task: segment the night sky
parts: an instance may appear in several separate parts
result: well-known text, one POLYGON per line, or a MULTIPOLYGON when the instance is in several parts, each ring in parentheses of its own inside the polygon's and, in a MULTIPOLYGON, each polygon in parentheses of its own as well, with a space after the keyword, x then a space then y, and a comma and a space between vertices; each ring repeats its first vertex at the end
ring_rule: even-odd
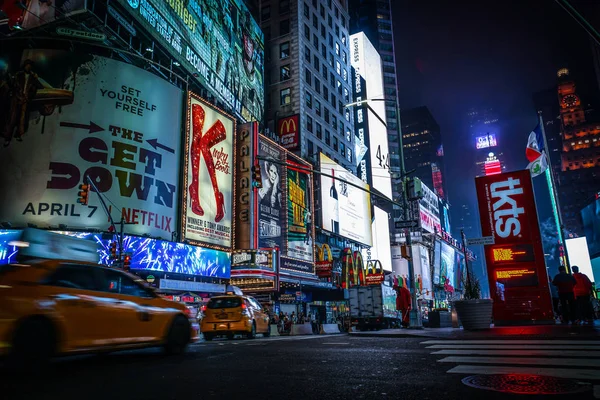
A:
MULTIPOLYGON (((585 32, 558 4, 551 0, 456 1, 440 0, 392 0, 395 45, 400 104, 402 109, 425 105, 430 109, 440 126, 445 149, 446 183, 452 207, 456 209, 470 197, 474 207, 474 176, 466 171, 471 168, 469 157, 464 157, 464 151, 475 151, 467 130, 466 113, 470 107, 492 107, 500 116, 499 144, 505 154, 508 170, 522 169, 526 166, 525 149, 528 135, 538 122, 532 99, 533 93, 553 87, 556 82, 556 71, 563 66, 570 68, 580 87, 585 84, 597 89, 592 63, 589 38, 585 32)), ((583 0, 583 15, 588 17, 586 6, 598 1, 583 0)))

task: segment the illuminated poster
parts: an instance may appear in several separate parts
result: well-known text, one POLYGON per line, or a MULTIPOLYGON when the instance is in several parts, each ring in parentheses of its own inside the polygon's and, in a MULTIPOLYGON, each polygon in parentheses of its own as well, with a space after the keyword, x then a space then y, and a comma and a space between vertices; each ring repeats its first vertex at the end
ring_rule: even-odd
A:
POLYGON ((0 59, 0 64, 8 65, 8 72, 15 77, 12 90, 25 95, 1 99, 15 106, 12 112, 0 112, 0 126, 4 127, 4 145, 0 151, 0 221, 10 222, 15 226, 26 226, 30 223, 42 228, 58 227, 63 224, 72 229, 88 229, 109 230, 109 222, 96 193, 90 193, 87 207, 77 203, 79 187, 87 175, 91 178, 110 207, 111 216, 118 223, 122 215, 128 224, 124 227, 126 233, 171 239, 177 228, 177 208, 179 187, 180 139, 183 93, 168 82, 148 72, 128 64, 93 55, 55 50, 26 50, 21 54, 12 55, 18 63, 13 65, 8 57, 0 59), (17 105, 23 100, 28 107, 22 109, 17 105))
POLYGON ((445 285, 449 285, 454 287, 455 281, 455 254, 454 256, 455 249, 451 246, 444 242, 441 242, 441 256, 440 279, 440 284, 445 285))
POLYGON ((5 34, 21 32, 21 31, 38 27, 80 13, 85 12, 85 0, 75 0, 54 2, 41 0, 15 1, 6 0, 0 2, 0 9, 5 15, 0 21, 0 31, 5 34), (15 28, 17 25, 21 29, 15 28))
POLYGON ((278 120, 277 125, 277 133, 280 140, 281 146, 288 150, 293 151, 297 150, 300 145, 300 118, 299 113, 291 116, 283 118, 278 120))
POLYGON ((523 266, 512 268, 499 268, 495 270, 495 277, 497 282, 503 285, 505 289, 516 287, 533 287, 538 285, 538 280, 535 267, 534 265, 529 267, 523 266))
MULTIPOLYGON (((270 161, 261 159, 259 163, 262 179, 262 188, 258 189, 258 223, 259 247, 264 248, 282 248, 283 241, 282 234, 282 222, 285 217, 285 198, 283 194, 284 176, 283 170, 284 166, 270 161)), ((280 147, 274 144, 264 137, 260 137, 259 144, 258 154, 263 157, 276 161, 283 162, 284 158, 284 150, 280 147)))
POLYGON ((439 204, 439 199, 437 195, 423 183, 421 183, 421 190, 422 196, 419 202, 419 206, 421 227, 431 233, 437 232, 441 232, 441 226, 439 204))
POLYGON ((182 225, 184 238, 188 240, 231 249, 232 239, 233 157, 233 133, 235 129, 235 122, 233 118, 191 93, 188 100, 188 114, 186 142, 185 182, 183 194, 184 204, 182 225))
MULTIPOLYGON (((299 170, 288 167, 287 172, 287 233, 287 255, 290 257, 311 262, 313 261, 313 249, 312 226, 313 219, 312 210, 312 187, 309 175, 299 170)), ((288 159, 288 164, 295 164, 294 162, 288 159)), ((308 168, 301 164, 297 164, 299 167, 308 168)))
POLYGON ((115 0, 121 5, 186 69, 194 72, 201 85, 247 122, 254 120, 261 121, 264 109, 264 37, 260 28, 251 15, 243 0, 196 0, 190 1, 168 0, 115 0))
POLYGON ((441 264, 441 242, 438 240, 436 240, 434 246, 434 260, 433 279, 433 283, 434 285, 438 285, 440 284, 441 264))
POLYGON ((419 255, 421 266, 421 281, 422 294, 424 299, 433 299, 433 288, 431 278, 431 267, 429 249, 422 245, 418 245, 419 249, 419 255))
POLYGON ((497 142, 496 135, 494 134, 487 134, 489 135, 479 136, 476 139, 476 148, 479 149, 483 149, 497 146, 497 142))

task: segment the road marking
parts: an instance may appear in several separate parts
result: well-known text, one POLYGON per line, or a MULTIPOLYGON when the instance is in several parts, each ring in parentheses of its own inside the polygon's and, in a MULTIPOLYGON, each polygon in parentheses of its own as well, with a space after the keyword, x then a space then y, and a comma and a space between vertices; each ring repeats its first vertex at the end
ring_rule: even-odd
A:
POLYGON ((467 357, 452 356, 437 360, 441 363, 474 364, 500 364, 523 365, 551 365, 558 366, 581 367, 589 367, 600 368, 600 359, 584 359, 562 358, 527 358, 505 357, 467 357))
POLYGON ((350 343, 348 342, 325 342, 321 344, 325 345, 347 345, 350 343))
POLYGON ((584 379, 595 380, 600 380, 600 370, 590 369, 576 369, 554 368, 519 367, 511 366, 492 366, 470 365, 459 365, 447 371, 448 373, 463 374, 527 374, 558 377, 569 379, 575 379, 580 380, 584 379))
MULTIPOLYGON (((432 349, 503 349, 503 348, 516 350, 523 349, 537 350, 550 349, 557 349, 556 345, 510 345, 477 344, 465 345, 453 344, 448 345, 432 345, 425 348, 432 349)), ((557 347, 562 347, 566 350, 600 350, 600 344, 597 346, 582 345, 562 346, 557 347)))
POLYGON ((495 355, 502 356, 553 356, 576 357, 600 357, 600 351, 592 351, 576 350, 572 351, 566 350, 500 350, 496 349, 492 350, 486 349, 467 349, 463 350, 441 350, 436 352, 432 352, 431 354, 440 355, 486 355, 491 356, 495 355))
POLYGON ((563 345, 600 345, 600 340, 587 341, 583 340, 430 340, 419 343, 422 345, 451 344, 505 344, 509 345, 528 344, 540 344, 563 345))

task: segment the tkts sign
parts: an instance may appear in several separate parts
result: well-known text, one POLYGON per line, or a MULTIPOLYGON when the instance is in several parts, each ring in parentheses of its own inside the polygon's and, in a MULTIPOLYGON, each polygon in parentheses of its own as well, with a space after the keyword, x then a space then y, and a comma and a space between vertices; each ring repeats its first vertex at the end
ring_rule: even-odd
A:
POLYGON ((496 325, 520 323, 536 323, 553 319, 553 315, 544 256, 531 178, 529 170, 519 171, 477 178, 476 185, 482 229, 482 236, 493 236, 496 244, 484 246, 490 287, 494 304, 494 320, 496 325))
POLYGON ((277 133, 279 137, 281 146, 289 150, 294 151, 298 149, 300 144, 300 126, 299 115, 297 114, 292 116, 291 116, 280 119, 277 124, 277 133))

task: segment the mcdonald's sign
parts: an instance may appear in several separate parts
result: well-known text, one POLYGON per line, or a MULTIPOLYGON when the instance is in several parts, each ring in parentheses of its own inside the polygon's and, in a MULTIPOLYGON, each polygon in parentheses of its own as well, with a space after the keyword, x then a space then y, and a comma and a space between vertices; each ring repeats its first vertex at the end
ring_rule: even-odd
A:
POLYGON ((349 288, 355 286, 360 285, 365 283, 364 274, 364 265, 361 253, 357 251, 352 252, 351 248, 346 248, 341 252, 342 264, 342 288, 349 288))
POLYGON ((365 270, 365 283, 368 285, 377 285, 381 284, 384 280, 384 273, 382 265, 379 260, 371 260, 367 262, 365 270))
POLYGON ((278 120, 277 125, 277 134, 279 138, 280 145, 286 149, 291 151, 298 150, 300 143, 300 120, 299 113, 295 115, 289 116, 278 120))
POLYGON ((317 259, 315 263, 315 267, 316 273, 319 278, 331 278, 332 273, 333 269, 333 258, 331 250, 328 244, 324 244, 321 246, 315 244, 316 255, 317 259))

